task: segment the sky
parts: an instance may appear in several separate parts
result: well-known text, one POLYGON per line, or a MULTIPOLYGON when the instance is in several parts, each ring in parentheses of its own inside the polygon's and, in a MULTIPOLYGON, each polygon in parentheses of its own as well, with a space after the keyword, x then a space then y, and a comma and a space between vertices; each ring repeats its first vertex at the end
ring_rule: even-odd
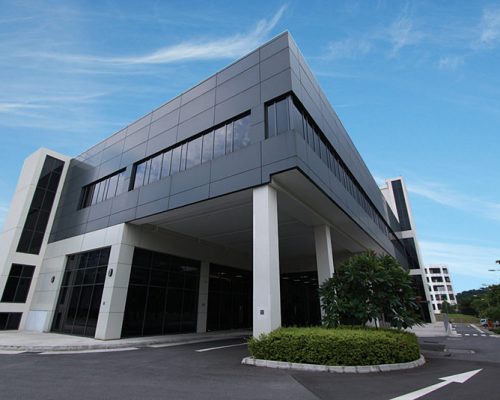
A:
POLYGON ((70 156, 77 155, 285 30, 291 33, 320 84, 378 183, 386 178, 404 176, 408 187, 424 264, 448 264, 456 292, 500 282, 500 272, 487 271, 500 267, 495 261, 500 258, 500 2, 496 1, 272 1, 233 2, 203 1, 46 1, 0 0, 0 227, 4 221, 24 158, 42 146, 70 156))

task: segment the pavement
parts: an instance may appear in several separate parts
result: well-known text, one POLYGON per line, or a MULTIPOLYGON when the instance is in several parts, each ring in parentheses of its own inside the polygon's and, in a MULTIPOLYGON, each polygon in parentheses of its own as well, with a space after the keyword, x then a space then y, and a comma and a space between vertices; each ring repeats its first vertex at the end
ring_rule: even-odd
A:
POLYGON ((0 351, 5 352, 11 351, 16 352, 81 351, 90 350, 109 350, 148 347, 163 347, 193 343, 207 342, 225 339, 247 337, 251 336, 252 332, 247 330, 231 330, 214 332, 182 334, 160 336, 140 337, 128 338, 113 340, 99 340, 93 338, 69 335, 28 331, 0 331, 0 351))
MULTIPOLYGON (((113 340, 100 340, 92 338, 62 334, 27 331, 0 331, 0 351, 7 352, 11 351, 22 352, 73 351, 96 350, 111 350, 116 349, 167 346, 235 338, 248 337, 253 333, 247 330, 232 330, 226 331, 157 336, 128 338, 113 340)), ((419 337, 443 337, 448 335, 442 322, 430 323, 407 330, 414 333, 419 337)))

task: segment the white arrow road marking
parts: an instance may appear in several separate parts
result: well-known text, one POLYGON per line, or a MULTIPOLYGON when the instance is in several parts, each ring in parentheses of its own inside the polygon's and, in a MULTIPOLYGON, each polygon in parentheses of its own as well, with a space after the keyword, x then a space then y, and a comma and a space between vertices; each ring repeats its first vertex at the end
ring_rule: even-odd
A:
POLYGON ((444 382, 442 382, 429 386, 407 394, 391 399, 392 400, 414 400, 441 388, 451 383, 464 383, 473 376, 481 371, 483 369, 478 369, 471 371, 442 378, 438 378, 444 382))

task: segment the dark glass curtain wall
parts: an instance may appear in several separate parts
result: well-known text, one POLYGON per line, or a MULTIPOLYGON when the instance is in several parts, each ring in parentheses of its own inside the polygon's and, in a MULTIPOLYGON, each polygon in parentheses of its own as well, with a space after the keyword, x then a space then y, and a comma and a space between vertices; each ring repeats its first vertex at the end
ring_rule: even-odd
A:
POLYGON ((281 287, 281 300, 282 322, 282 326, 313 326, 321 324, 321 318, 319 296, 318 291, 317 272, 306 272, 282 274, 280 283, 281 287))
POLYGON ((57 332, 93 337, 95 333, 109 257, 110 251, 110 247, 100 249, 68 256, 66 268, 64 275, 52 328, 52 331, 57 332))
POLYGON ((199 286, 200 262, 189 259, 142 249, 135 247, 122 331, 122 336, 142 336, 196 331, 198 294, 199 286))

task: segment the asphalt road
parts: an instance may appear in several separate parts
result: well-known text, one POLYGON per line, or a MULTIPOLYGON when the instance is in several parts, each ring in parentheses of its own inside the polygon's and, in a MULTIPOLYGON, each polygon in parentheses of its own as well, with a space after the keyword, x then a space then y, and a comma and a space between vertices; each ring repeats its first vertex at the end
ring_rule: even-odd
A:
MULTIPOLYGON (((424 351, 427 361, 423 367, 399 372, 363 374, 339 374, 300 372, 263 368, 241 365, 241 359, 249 354, 242 339, 160 348, 147 348, 129 351, 77 354, 42 355, 31 353, 12 355, 0 354, 0 399, 209 399, 374 399, 390 399, 441 382, 439 378, 474 370, 482 370, 464 383, 452 383, 433 392, 421 399, 442 399, 500 398, 500 338, 485 336, 463 336, 450 338, 422 338, 422 344, 444 343, 448 352, 424 351), (233 346, 200 352, 195 350, 224 346, 233 346)), ((463 335, 473 328, 459 325, 455 330, 463 335)))

